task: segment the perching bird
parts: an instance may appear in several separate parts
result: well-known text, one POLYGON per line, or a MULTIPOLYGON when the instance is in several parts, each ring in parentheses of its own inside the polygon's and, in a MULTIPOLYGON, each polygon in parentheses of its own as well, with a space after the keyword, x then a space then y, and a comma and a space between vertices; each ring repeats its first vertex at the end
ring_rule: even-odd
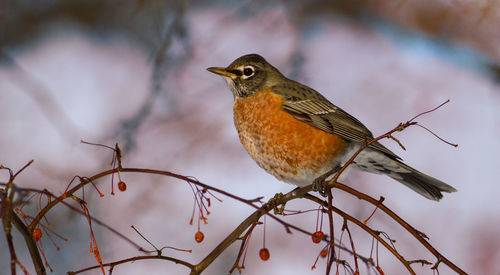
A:
MULTIPOLYGON (((373 139, 373 135, 360 121, 332 103, 315 90, 284 76, 262 57, 254 53, 238 58, 227 67, 210 67, 209 71, 223 76, 234 96, 234 122, 243 146, 260 167, 280 180, 302 187, 311 184, 317 179, 324 176, 334 168, 344 164, 365 142, 373 139)), ((403 163, 398 156, 378 142, 373 142, 356 157, 351 167, 378 174, 384 174, 396 180, 429 199, 438 200, 442 198, 442 192, 456 192, 455 188, 437 179, 422 173, 403 163)))

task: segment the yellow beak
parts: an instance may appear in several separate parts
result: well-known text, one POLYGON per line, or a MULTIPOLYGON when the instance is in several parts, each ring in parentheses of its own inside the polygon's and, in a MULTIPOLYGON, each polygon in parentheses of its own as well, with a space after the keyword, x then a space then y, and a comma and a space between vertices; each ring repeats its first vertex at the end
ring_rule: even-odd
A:
POLYGON ((237 75, 226 70, 226 68, 218 67, 209 67, 211 68, 207 68, 207 70, 213 73, 220 75, 224 77, 228 77, 232 79, 234 79, 238 76, 237 75))

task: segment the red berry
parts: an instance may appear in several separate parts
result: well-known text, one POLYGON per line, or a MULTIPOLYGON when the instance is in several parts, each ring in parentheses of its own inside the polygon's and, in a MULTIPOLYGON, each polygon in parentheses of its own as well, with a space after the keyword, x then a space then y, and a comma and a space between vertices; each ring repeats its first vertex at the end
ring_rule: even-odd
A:
POLYGON ((32 235, 33 237, 33 238, 36 242, 40 240, 42 236, 42 232, 41 229, 37 228, 33 231, 32 235))
POLYGON ((317 231, 313 233, 312 239, 313 243, 318 243, 322 240, 321 239, 324 235, 325 234, 321 231, 317 231))
POLYGON ((125 183, 126 182, 120 181, 118 184, 118 186, 119 190, 123 192, 126 191, 127 187, 125 183))
POLYGON ((325 257, 326 257, 328 253, 327 249, 323 249, 320 253, 320 256, 324 258, 325 257))
POLYGON ((268 249, 266 248, 262 248, 261 250, 260 248, 259 254, 260 258, 264 261, 267 261, 270 257, 270 253, 268 249))
POLYGON ((197 233, 196 231, 195 237, 195 241, 199 243, 201 243, 202 242, 204 238, 204 234, 200 231, 198 231, 197 233))

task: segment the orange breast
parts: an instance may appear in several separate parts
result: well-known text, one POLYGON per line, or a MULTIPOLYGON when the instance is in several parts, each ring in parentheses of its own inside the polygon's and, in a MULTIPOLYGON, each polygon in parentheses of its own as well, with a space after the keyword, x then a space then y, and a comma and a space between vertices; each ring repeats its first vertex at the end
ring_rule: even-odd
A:
POLYGON ((336 158, 344 152, 346 144, 340 137, 327 133, 299 120, 282 110, 283 97, 273 93, 269 90, 265 90, 245 98, 236 98, 234 106, 234 122, 243 145, 258 165, 281 180, 301 186, 311 184, 315 178, 330 170, 336 163, 336 158))

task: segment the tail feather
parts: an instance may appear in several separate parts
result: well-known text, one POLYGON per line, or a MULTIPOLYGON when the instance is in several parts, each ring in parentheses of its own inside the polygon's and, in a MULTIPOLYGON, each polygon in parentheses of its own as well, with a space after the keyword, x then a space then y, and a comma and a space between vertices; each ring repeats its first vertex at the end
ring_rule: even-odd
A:
MULTIPOLYGON (((366 148, 365 150, 361 151, 355 159, 354 167, 364 171, 379 174, 385 174, 397 181, 405 185, 416 192, 429 199, 439 201, 443 196, 442 192, 447 192, 449 193, 458 191, 455 188, 437 179, 420 172, 404 163, 392 156, 378 150, 371 148, 366 148)), ((350 150, 354 151, 358 150, 359 146, 355 144, 350 150)), ((346 156, 352 156, 349 152, 346 156)), ((340 162, 344 164, 347 160, 340 162)))
POLYGON ((416 192, 431 200, 439 201, 443 196, 441 192, 445 192, 449 193, 458 191, 455 188, 435 178, 422 173, 411 167, 399 161, 397 162, 409 172, 404 172, 394 173, 393 176, 391 174, 387 174, 396 180, 410 188, 416 192))

